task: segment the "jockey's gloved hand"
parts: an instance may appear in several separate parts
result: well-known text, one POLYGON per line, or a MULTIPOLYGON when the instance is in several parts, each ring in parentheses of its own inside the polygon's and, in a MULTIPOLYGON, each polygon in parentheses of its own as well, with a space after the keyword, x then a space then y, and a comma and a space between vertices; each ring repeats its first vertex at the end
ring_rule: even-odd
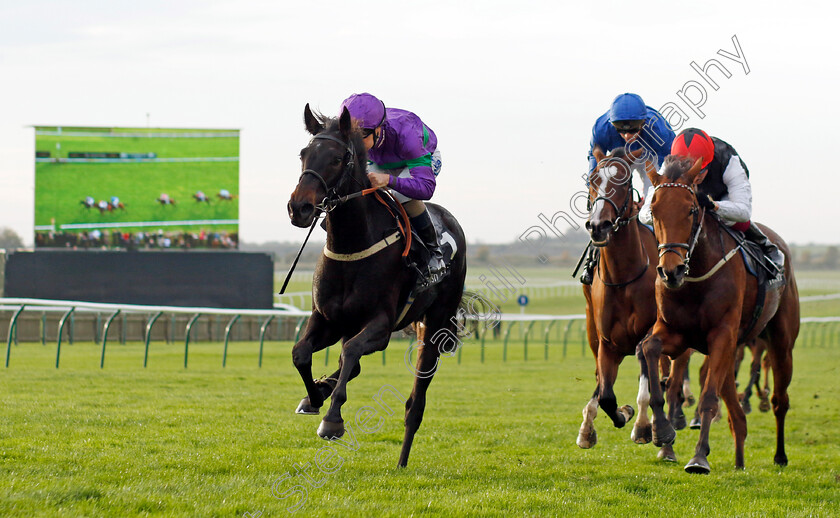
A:
POLYGON ((702 195, 698 197, 698 203, 702 208, 713 211, 715 210, 715 202, 710 195, 702 196, 702 195))

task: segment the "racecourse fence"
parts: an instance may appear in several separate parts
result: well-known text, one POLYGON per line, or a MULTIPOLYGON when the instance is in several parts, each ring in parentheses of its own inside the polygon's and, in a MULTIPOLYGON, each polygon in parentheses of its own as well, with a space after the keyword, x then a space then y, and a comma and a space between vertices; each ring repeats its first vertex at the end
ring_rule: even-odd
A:
MULTIPOLYGON (((13 346, 22 341, 46 343, 56 341, 56 368, 59 368, 62 342, 91 341, 101 346, 100 368, 104 368, 109 337, 121 344, 131 341, 142 341, 145 347, 143 365, 147 366, 151 341, 184 342, 184 368, 188 366, 190 341, 224 341, 222 367, 226 366, 228 346, 231 341, 259 341, 259 364, 261 368, 265 341, 297 341, 311 313, 288 305, 278 305, 272 310, 249 310, 188 307, 126 305, 53 300, 0 298, 0 332, 6 333, 7 342, 5 366, 9 367, 13 346)), ((528 315, 502 314, 496 319, 468 319, 457 350, 445 353, 461 362, 463 345, 480 349, 480 362, 484 362, 486 348, 502 346, 502 362, 512 358, 521 358, 525 361, 559 355, 563 358, 579 349, 582 356, 588 356, 585 315, 528 315)), ((797 346, 813 348, 836 347, 840 340, 840 317, 802 317, 797 346)), ((401 332, 393 334, 395 339, 414 340, 410 335, 401 332)), ((326 348, 324 363, 329 363, 330 348, 326 348)), ((381 352, 382 363, 386 364, 386 351, 381 352)))

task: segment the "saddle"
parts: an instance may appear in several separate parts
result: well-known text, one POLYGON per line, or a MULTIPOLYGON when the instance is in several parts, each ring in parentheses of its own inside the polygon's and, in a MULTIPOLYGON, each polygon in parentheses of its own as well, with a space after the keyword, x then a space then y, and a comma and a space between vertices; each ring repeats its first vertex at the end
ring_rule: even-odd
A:
POLYGON ((757 284, 757 288, 756 303, 750 323, 742 332, 739 339, 749 335, 754 328, 764 308, 766 296, 768 290, 779 289, 784 283, 784 276, 780 275, 771 277, 767 268, 773 269, 773 266, 765 255, 760 245, 745 238, 744 233, 735 231, 743 241, 740 250, 740 254, 744 262, 745 268, 748 274, 756 278, 757 284), (756 258, 764 262, 764 266, 760 265, 756 258))

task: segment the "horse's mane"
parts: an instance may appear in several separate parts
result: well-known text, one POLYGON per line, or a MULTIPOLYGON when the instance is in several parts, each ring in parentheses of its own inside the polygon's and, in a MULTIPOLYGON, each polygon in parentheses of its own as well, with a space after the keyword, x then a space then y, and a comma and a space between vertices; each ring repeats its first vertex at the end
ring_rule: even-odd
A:
POLYGON ((675 181, 681 177, 685 173, 690 170, 694 163, 693 159, 686 157, 681 157, 677 155, 668 155, 664 160, 660 174, 665 177, 670 181, 675 181))

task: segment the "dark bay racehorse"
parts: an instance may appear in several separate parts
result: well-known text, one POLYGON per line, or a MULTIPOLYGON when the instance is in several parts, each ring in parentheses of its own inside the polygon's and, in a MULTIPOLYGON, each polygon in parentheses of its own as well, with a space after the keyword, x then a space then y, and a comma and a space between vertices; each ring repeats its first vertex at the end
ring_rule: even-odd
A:
POLYGON ((466 246, 463 232, 451 213, 436 205, 426 204, 433 218, 455 243, 450 273, 437 285, 418 293, 415 289, 417 279, 415 270, 408 268, 402 254, 406 237, 393 239, 397 225, 391 211, 371 195, 362 195, 370 185, 366 176, 366 154, 360 131, 353 124, 346 108, 337 120, 313 114, 307 104, 304 113, 305 127, 314 137, 301 152, 302 174, 288 204, 288 210, 292 223, 300 228, 314 225, 319 214, 326 211, 327 242, 314 273, 312 315, 302 336, 293 349, 293 361, 305 384, 307 394, 296 411, 303 414, 317 414, 327 397, 331 398, 330 406, 317 431, 320 437, 327 439, 340 437, 346 432, 340 409, 347 399, 346 388, 348 381, 360 374, 360 357, 386 349, 392 332, 414 323, 422 323, 424 328, 416 362, 414 389, 406 402, 405 433, 398 466, 406 466, 413 438, 422 421, 427 391, 442 351, 447 352, 457 331, 457 314, 462 297, 466 268, 466 246), (342 340, 339 369, 329 377, 312 380, 312 354, 342 340))
POLYGON ((717 397, 719 392, 727 406, 731 432, 735 439, 735 467, 744 467, 743 447, 747 431, 745 415, 739 403, 735 382, 734 363, 738 343, 751 341, 760 335, 765 339, 774 376, 773 409, 776 418, 777 444, 774 460, 779 466, 788 464, 784 446, 784 423, 789 404, 787 390, 792 376, 792 351, 799 329, 798 292, 790 261, 789 249, 782 239, 766 227, 761 228, 783 252, 786 258, 784 280, 769 285, 762 311, 753 319, 758 289, 756 279, 748 274, 740 257, 730 261, 738 244, 723 228, 723 223, 698 203, 696 187, 705 178, 701 173, 701 163, 669 155, 663 165, 661 176, 654 173, 648 175, 655 187, 651 206, 660 250, 657 272, 656 295, 658 315, 650 335, 638 348, 643 371, 650 373, 651 407, 654 413, 653 442, 658 445, 674 442, 675 433, 663 410, 664 400, 656 369, 657 360, 662 353, 674 358, 690 347, 708 355, 708 367, 699 401, 701 429, 694 456, 684 469, 692 473, 708 473, 709 435, 711 422, 718 406, 717 397), (689 277, 689 266, 697 277, 689 277))
MULTIPOLYGON (((587 332, 590 347, 595 357, 597 386, 592 398, 583 411, 583 419, 577 440, 578 447, 589 448, 596 444, 597 436, 593 423, 599 405, 616 427, 622 428, 635 412, 629 404, 619 408, 613 389, 619 366, 625 357, 635 355, 637 346, 646 335, 656 320, 656 306, 654 298, 654 287, 656 276, 654 265, 657 260, 657 244, 653 233, 638 222, 638 210, 633 196, 631 164, 638 160, 644 149, 627 154, 620 147, 606 156, 598 149, 593 153, 599 164, 589 178, 590 215, 585 225, 595 246, 599 248, 600 256, 597 272, 591 286, 583 285, 586 300, 587 332)), ((649 396, 647 377, 641 377, 637 403, 640 409, 630 439, 642 445, 651 441, 651 426, 647 413, 649 396)), ((659 455, 661 459, 676 460, 669 444, 664 446, 659 455)))

